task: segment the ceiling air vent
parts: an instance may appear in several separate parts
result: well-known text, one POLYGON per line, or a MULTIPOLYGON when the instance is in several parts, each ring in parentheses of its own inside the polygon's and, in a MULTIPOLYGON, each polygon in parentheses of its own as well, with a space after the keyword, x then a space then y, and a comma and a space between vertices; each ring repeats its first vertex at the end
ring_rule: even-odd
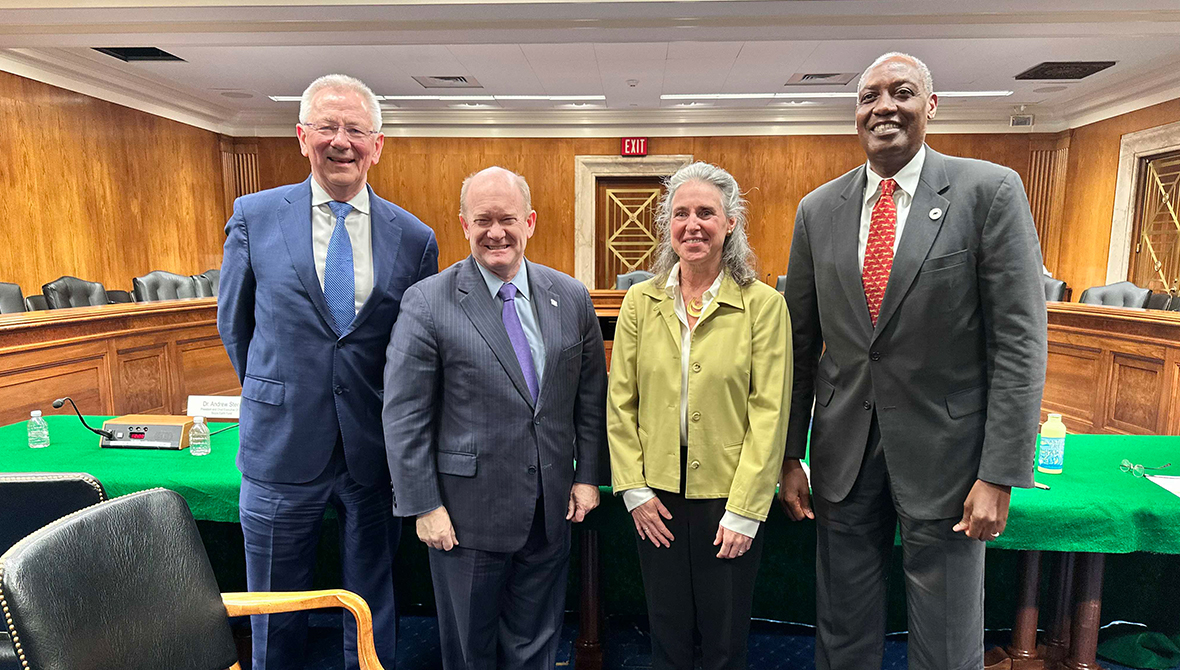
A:
POLYGON ((1015 80, 1079 80, 1106 69, 1116 64, 1116 61, 1086 61, 1060 62, 1048 61, 1034 66, 1015 76, 1015 80))
POLYGON ((149 62, 174 61, 185 62, 184 59, 155 47, 95 47, 94 50, 126 62, 149 62))
POLYGON ((1032 127, 1034 124, 1034 116, 1026 114, 1014 114, 1010 116, 1010 127, 1032 127))
POLYGON ((785 85, 847 85, 861 73, 795 73, 790 78, 785 85))
POLYGON ((484 88, 474 77, 454 75, 455 76, 413 76, 413 79, 427 89, 461 89, 484 88))

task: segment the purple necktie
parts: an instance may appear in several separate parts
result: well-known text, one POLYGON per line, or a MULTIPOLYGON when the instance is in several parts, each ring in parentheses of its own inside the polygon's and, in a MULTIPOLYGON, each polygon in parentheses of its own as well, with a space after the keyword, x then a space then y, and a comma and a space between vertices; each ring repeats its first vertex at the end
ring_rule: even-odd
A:
POLYGON ((498 297, 503 301, 502 314, 502 320, 522 371, 532 399, 536 401, 538 393, 536 375, 530 348, 525 333, 515 306, 515 299, 518 289, 513 283, 504 283, 498 291, 498 297))

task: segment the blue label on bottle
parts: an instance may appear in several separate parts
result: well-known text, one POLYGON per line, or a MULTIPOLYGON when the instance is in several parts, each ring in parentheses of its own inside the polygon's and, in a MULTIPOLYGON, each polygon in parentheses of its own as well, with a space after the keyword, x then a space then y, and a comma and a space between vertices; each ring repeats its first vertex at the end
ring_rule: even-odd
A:
POLYGON ((1039 445, 1038 466, 1047 469, 1059 469, 1063 468, 1063 461, 1065 437, 1040 437, 1039 445))

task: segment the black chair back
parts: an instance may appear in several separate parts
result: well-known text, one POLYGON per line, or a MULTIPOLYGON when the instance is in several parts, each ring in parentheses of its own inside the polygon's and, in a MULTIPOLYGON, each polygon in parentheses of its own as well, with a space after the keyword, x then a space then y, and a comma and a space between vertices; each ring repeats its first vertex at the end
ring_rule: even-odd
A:
POLYGON ((132 297, 128 291, 122 290, 107 290, 108 300, 110 304, 125 303, 129 303, 133 302, 132 297))
POLYGON ((1173 299, 1171 295, 1167 293, 1153 293, 1149 297, 1146 307, 1147 309, 1168 310, 1173 299))
POLYGON ((212 288, 212 294, 215 298, 218 294, 219 288, 220 269, 210 269, 201 274, 210 280, 212 288))
POLYGON ((787 275, 781 275, 777 277, 775 287, 777 291, 785 296, 786 287, 787 283, 787 275))
POLYGON ((636 270, 631 272, 617 275, 616 282, 616 289, 623 290, 628 289, 632 286, 651 278, 655 275, 650 272, 642 270, 636 270))
POLYGON ((1169 311, 1173 311, 1180 312, 1180 294, 1172 298, 1169 308, 1169 311))
POLYGON ((104 305, 108 304, 107 292, 101 283, 87 281, 71 276, 64 276, 42 286, 42 292, 45 298, 49 309, 57 309, 73 307, 104 305))
POLYGON ((49 309, 45 296, 41 294, 33 294, 25 297, 25 301, 26 311, 37 311, 49 309))
POLYGON ((1052 278, 1046 275, 1042 275, 1044 286, 1046 301, 1064 301, 1067 287, 1066 282, 1052 278))
POLYGON ((133 292, 136 302, 150 302, 164 300, 185 299, 197 297, 196 287, 192 277, 177 274, 161 270, 157 270, 133 279, 133 292))
POLYGON ((1141 288, 1128 281, 1107 285, 1088 288, 1082 294, 1078 302, 1085 304, 1104 305, 1122 307, 1145 308, 1151 295, 1151 289, 1141 288))
POLYGON ((86 509, 34 532, 0 557, 0 593, 4 594, 9 632, 29 667, 41 670, 72 670, 96 668, 198 670, 228 668, 237 662, 237 654, 221 595, 194 521, 183 498, 174 492, 157 489, 132 494, 86 509))
POLYGON ((191 276, 195 289, 196 297, 201 298, 214 296, 214 294, 211 280, 203 274, 191 276))
POLYGON ((18 284, 12 283, 0 282, 0 314, 15 313, 20 313, 26 311, 23 294, 22 290, 18 284))

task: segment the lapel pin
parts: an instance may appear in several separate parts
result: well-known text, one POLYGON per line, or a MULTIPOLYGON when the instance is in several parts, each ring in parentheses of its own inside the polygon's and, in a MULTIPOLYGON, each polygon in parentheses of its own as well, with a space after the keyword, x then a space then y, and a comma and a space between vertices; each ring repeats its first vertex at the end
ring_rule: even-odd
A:
POLYGON ((553 306, 556 307, 558 306, 558 302, 555 299, 551 298, 550 301, 553 306))
POLYGON ((930 220, 938 220, 942 216, 943 212, 942 208, 935 207, 930 210, 929 215, 930 220))

